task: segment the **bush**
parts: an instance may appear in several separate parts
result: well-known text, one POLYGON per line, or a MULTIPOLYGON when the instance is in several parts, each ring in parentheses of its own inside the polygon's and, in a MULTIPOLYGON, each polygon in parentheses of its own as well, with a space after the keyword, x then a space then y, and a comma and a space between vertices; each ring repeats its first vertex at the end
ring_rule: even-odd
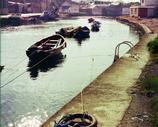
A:
POLYGON ((157 64, 158 64, 158 56, 157 53, 155 57, 154 55, 154 63, 157 64))
POLYGON ((146 78, 141 82, 143 83, 141 83, 143 88, 148 91, 151 91, 158 92, 158 77, 154 76, 146 76, 146 78))
POLYGON ((155 63, 158 64, 158 59, 157 60, 156 58, 155 63))
POLYGON ((151 101, 151 105, 152 109, 158 113, 158 96, 154 97, 151 101))
POLYGON ((153 127, 158 127, 158 115, 156 115, 153 119, 152 121, 153 125, 153 127))
POLYGON ((147 46, 148 46, 150 52, 151 50, 151 53, 153 53, 157 54, 158 52, 158 37, 155 38, 155 39, 149 42, 147 46))

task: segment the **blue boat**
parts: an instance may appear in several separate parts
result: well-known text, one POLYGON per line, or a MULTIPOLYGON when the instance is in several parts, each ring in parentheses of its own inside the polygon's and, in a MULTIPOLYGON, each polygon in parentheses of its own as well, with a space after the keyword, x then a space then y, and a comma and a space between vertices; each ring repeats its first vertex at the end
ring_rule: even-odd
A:
POLYGON ((85 26, 84 27, 80 27, 74 32, 74 36, 73 37, 77 39, 81 39, 88 38, 91 36, 89 36, 90 32, 89 28, 85 26))

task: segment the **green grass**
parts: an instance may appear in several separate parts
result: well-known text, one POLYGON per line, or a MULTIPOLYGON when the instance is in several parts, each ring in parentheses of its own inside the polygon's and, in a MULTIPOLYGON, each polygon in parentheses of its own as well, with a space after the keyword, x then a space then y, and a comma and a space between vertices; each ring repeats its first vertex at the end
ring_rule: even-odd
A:
POLYGON ((151 53, 158 54, 158 37, 155 38, 155 39, 149 42, 147 46, 148 46, 150 52, 151 50, 151 53))
POLYGON ((158 92, 158 77, 154 76, 146 76, 144 80, 143 80, 141 84, 143 88, 147 91, 151 91, 158 92))
POLYGON ((151 106, 154 111, 158 113, 158 96, 155 96, 151 101, 151 106))
POLYGON ((153 127, 158 127, 158 115, 154 116, 154 117, 152 121, 153 127))
POLYGON ((157 54, 154 58, 154 63, 157 64, 158 64, 158 56, 157 54))
POLYGON ((158 64, 158 59, 157 60, 156 58, 155 63, 158 64))

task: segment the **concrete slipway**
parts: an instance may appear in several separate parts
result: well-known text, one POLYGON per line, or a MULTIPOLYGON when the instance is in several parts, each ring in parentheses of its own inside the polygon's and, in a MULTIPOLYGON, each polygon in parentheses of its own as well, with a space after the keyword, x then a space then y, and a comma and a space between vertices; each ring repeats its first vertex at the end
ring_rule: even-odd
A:
MULTIPOLYGON (((141 37, 140 42, 129 51, 128 54, 131 53, 138 54, 139 58, 137 60, 127 55, 119 59, 99 76, 83 90, 83 94, 85 111, 92 115, 96 118, 98 123, 98 127, 116 127, 119 123, 123 116, 125 111, 128 107, 131 100, 131 98, 129 94, 128 93, 129 89, 133 86, 139 77, 146 63, 148 62, 149 58, 149 53, 146 45, 150 40, 155 38, 157 36, 154 34, 150 34, 150 30, 145 26, 141 24, 139 24, 144 30, 146 33, 141 37)), ((79 94, 74 98, 60 110, 57 112, 52 116, 44 123, 43 123, 42 127, 52 127, 54 124, 54 120, 59 120, 63 116, 66 114, 73 113, 81 113, 82 111, 81 97, 79 92, 79 94)))

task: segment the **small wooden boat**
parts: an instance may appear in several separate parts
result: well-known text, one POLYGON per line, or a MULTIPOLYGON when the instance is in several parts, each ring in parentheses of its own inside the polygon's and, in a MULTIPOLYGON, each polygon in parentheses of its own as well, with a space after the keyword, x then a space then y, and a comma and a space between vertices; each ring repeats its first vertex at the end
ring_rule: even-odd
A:
POLYGON ((89 28, 85 26, 84 27, 80 27, 74 32, 74 36, 73 37, 77 39, 81 39, 88 38, 91 36, 89 36, 90 32, 89 28))
POLYGON ((100 31, 99 30, 99 26, 94 24, 91 26, 91 31, 96 32, 100 31))
POLYGON ((71 27, 67 27, 65 28, 61 28, 58 32, 57 30, 56 34, 59 34, 65 37, 71 38, 72 36, 73 38, 74 32, 79 28, 77 27, 78 28, 71 27))
POLYGON ((92 25, 91 24, 91 29, 94 33, 95 32, 99 31, 100 25, 101 23, 97 21, 94 21, 92 25))
POLYGON ((97 127, 97 123, 96 119, 92 116, 88 114, 82 114, 78 113, 80 114, 70 114, 66 115, 57 123, 55 123, 54 127, 97 127))
POLYGON ((88 21, 90 23, 94 21, 94 19, 93 18, 89 18, 88 21))
POLYGON ((63 37, 64 36, 62 36, 58 34, 54 35, 53 35, 49 37, 43 39, 37 42, 31 46, 26 50, 26 53, 30 60, 31 59, 39 59, 44 58, 48 56, 53 56, 58 54, 62 52, 60 51, 66 47, 66 43, 63 37))
POLYGON ((0 73, 4 68, 4 66, 0 66, 0 73))

